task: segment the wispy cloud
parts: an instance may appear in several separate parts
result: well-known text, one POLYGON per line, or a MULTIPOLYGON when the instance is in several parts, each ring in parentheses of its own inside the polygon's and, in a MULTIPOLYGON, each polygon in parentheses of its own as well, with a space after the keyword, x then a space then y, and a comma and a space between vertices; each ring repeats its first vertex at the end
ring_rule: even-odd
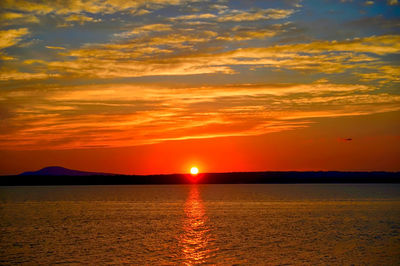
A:
POLYGON ((126 10, 135 10, 141 7, 146 6, 152 8, 169 5, 176 5, 187 2, 195 2, 197 1, 183 0, 141 0, 131 1, 109 0, 102 0, 87 1, 83 0, 71 1, 67 0, 55 1, 44 1, 22 0, 6 0, 1 3, 0 7, 7 9, 16 10, 41 14, 46 14, 51 13, 62 14, 81 13, 85 12, 90 13, 113 13, 126 10))
POLYGON ((0 13, 0 23, 4 26, 14 25, 35 23, 39 23, 39 21, 38 17, 32 14, 27 14, 15 12, 4 12, 0 13))
POLYGON ((2 68, 4 69, 0 69, 0 81, 17 80, 22 80, 41 79, 58 77, 61 75, 57 74, 40 73, 22 72, 17 71, 19 70, 6 69, 2 68))
POLYGON ((161 32, 166 31, 170 31, 172 30, 171 25, 165 24, 149 24, 139 27, 138 27, 130 31, 123 32, 121 33, 115 34, 113 35, 117 37, 121 37, 125 38, 130 37, 133 35, 145 33, 161 32))
POLYGON ((15 114, 3 121, 12 132, 4 132, 1 143, 5 147, 16 149, 22 147, 36 149, 47 148, 69 148, 90 146, 113 147, 151 143, 175 139, 205 138, 227 136, 246 136, 263 134, 309 126, 313 118, 363 115, 386 111, 399 110, 400 97, 379 93, 372 97, 368 93, 375 89, 362 85, 328 84, 330 83, 305 85, 259 84, 248 85, 237 84, 208 87, 178 88, 143 85, 139 86, 117 84, 55 88, 44 92, 27 90, 18 92, 1 92, 0 97, 1 104, 15 114), (29 105, 24 104, 29 99, 29 105))
POLYGON ((46 48, 54 50, 65 50, 65 48, 64 47, 54 46, 45 46, 46 48))
POLYGON ((233 22, 252 21, 260 20, 281 19, 286 18, 290 16, 290 15, 294 13, 294 9, 254 9, 249 11, 237 10, 231 10, 225 14, 224 13, 221 17, 220 15, 217 20, 220 22, 233 21, 233 22))
POLYGON ((10 56, 5 53, 3 49, 11 47, 15 45, 20 42, 23 38, 29 34, 29 30, 26 28, 20 28, 18 29, 0 30, 0 60, 11 60, 16 59, 12 56, 10 56))
POLYGON ((190 20, 207 19, 212 19, 217 17, 217 15, 209 13, 204 13, 202 14, 184 15, 176 17, 171 18, 169 19, 173 21, 180 20, 190 20))
POLYGON ((96 19, 92 17, 84 15, 74 14, 68 15, 65 19, 66 22, 76 22, 82 25, 87 22, 99 22, 102 20, 100 19, 96 19))
POLYGON ((16 29, 2 30, 0 32, 0 49, 4 49, 5 48, 10 47, 16 44, 22 40, 24 36, 28 35, 30 33, 28 29, 26 28, 18 28, 20 29, 16 29))
POLYGON ((214 32, 204 31, 197 32, 195 36, 171 35, 149 38, 145 48, 142 41, 122 44, 112 44, 100 45, 66 52, 64 55, 69 57, 74 56, 76 60, 42 62, 48 69, 66 75, 89 76, 100 78, 131 77, 167 75, 188 75, 214 73, 234 74, 233 66, 245 66, 250 67, 255 66, 327 73, 339 73, 349 69, 368 68, 371 64, 376 67, 377 57, 371 56, 373 54, 379 56, 400 52, 400 37, 395 35, 365 37, 367 38, 331 42, 317 41, 305 44, 282 45, 263 48, 242 48, 230 51, 204 54, 200 51, 185 54, 173 53, 174 48, 183 48, 189 43, 206 42, 212 39, 219 39, 214 32), (158 58, 153 58, 157 53, 165 55, 158 58), (147 54, 152 54, 151 58, 142 57, 147 54), (162 49, 161 46, 170 46, 170 49, 162 49))

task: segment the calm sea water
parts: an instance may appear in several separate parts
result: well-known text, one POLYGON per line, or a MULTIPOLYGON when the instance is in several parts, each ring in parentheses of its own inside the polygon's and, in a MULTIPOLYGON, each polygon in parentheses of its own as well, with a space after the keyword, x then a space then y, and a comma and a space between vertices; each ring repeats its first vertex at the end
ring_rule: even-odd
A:
POLYGON ((0 265, 14 265, 18 263, 35 264, 180 264, 210 263, 215 264, 261 264, 265 265, 288 264, 352 264, 393 265, 400 264, 400 184, 336 184, 276 185, 266 184, 262 185, 174 185, 110 186, 20 187, 0 187, 0 265))

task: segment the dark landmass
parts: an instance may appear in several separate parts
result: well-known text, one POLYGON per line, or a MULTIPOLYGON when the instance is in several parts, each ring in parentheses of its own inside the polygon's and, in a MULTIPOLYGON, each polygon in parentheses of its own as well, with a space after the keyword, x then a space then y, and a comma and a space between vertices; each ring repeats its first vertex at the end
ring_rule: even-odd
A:
POLYGON ((93 175, 102 176, 107 176, 114 175, 116 174, 105 173, 87 172, 85 171, 73 170, 58 166, 49 166, 51 167, 46 167, 37 171, 25 172, 18 175, 21 176, 95 176, 93 175))
MULTIPOLYGON (((349 172, 327 171, 310 172, 280 171, 268 172, 246 172, 224 173, 206 173, 198 174, 196 178, 196 183, 209 184, 252 184, 273 183, 277 184, 296 183, 400 183, 400 172, 349 172)), ((189 174, 146 175, 124 175, 78 171, 59 167, 47 167, 38 171, 32 172, 26 172, 19 175, 11 176, 0 176, 0 186, 12 186, 25 185, 29 186, 40 185, 111 185, 134 184, 191 184, 193 179, 189 174)))

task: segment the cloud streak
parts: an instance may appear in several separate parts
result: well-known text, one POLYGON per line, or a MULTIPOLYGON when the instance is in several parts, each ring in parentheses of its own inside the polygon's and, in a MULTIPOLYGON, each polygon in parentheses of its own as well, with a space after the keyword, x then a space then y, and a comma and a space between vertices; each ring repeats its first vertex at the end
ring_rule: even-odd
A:
MULTIPOLYGON (((68 51, 62 54, 67 57, 76 57, 72 60, 41 62, 49 71, 54 71, 60 75, 86 76, 100 78, 187 75, 193 75, 217 73, 230 74, 237 72, 232 68, 236 66, 255 67, 253 66, 295 70, 301 72, 310 71, 324 73, 339 73, 351 69, 361 69, 376 68, 379 56, 400 52, 400 37, 396 35, 376 36, 350 40, 329 42, 317 41, 305 44, 282 45, 263 48, 241 48, 227 52, 204 53, 201 51, 181 54, 174 51, 184 48, 190 43, 202 43, 207 42, 211 39, 218 39, 218 35, 211 31, 198 32, 195 36, 175 34, 170 34, 159 37, 146 38, 147 42, 133 40, 127 43, 98 45, 81 49, 68 51)), ((392 67, 383 67, 381 71, 386 71, 386 78, 396 72, 392 67)), ((367 78, 368 74, 360 74, 363 78, 367 78)))
POLYGON ((18 29, 14 29, 4 30, 0 31, 0 49, 4 49, 12 46, 16 44, 21 41, 23 37, 29 34, 29 30, 26 28, 20 28, 18 29))
POLYGON ((379 93, 372 97, 369 93, 377 88, 360 85, 328 84, 296 84, 283 85, 279 84, 238 84, 209 87, 180 88, 153 86, 137 86, 117 84, 55 88, 43 92, 27 90, 18 92, 1 92, 0 101, 12 116, 4 120, 2 131, 2 146, 11 149, 58 149, 84 147, 116 147, 156 143, 168 140, 257 135, 309 126, 313 118, 349 116, 350 115, 362 115, 399 110, 400 97, 379 93), (29 98, 29 105, 25 104, 29 98))

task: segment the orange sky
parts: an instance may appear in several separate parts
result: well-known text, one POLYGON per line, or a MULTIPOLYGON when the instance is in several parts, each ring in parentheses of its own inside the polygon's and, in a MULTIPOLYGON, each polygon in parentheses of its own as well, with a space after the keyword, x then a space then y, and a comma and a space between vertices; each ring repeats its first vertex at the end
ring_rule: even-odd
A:
POLYGON ((176 0, 124 1, 114 0, 92 1, 58 1, 9 0, 0 2, 0 174, 13 174, 55 165, 81 170, 123 173, 147 174, 187 172, 194 163, 204 172, 282 170, 400 170, 400 139, 399 120, 400 104, 399 83, 400 33, 397 25, 400 12, 399 1, 302 1, 176 0))
POLYGON ((400 112, 353 117, 324 119, 316 121, 314 126, 296 130, 267 134, 254 137, 232 137, 177 141, 169 141, 157 144, 123 148, 106 148, 90 149, 23 151, 1 151, 0 155, 3 159, 0 163, 0 169, 5 173, 17 173, 50 165, 62 165, 69 168, 91 171, 113 172, 127 174, 143 174, 176 173, 188 172, 192 165, 197 165, 202 172, 252 171, 273 170, 336 170, 367 171, 378 170, 399 171, 400 159, 400 136, 396 135, 400 126, 399 120, 400 112), (352 137, 351 141, 343 140, 352 137))

